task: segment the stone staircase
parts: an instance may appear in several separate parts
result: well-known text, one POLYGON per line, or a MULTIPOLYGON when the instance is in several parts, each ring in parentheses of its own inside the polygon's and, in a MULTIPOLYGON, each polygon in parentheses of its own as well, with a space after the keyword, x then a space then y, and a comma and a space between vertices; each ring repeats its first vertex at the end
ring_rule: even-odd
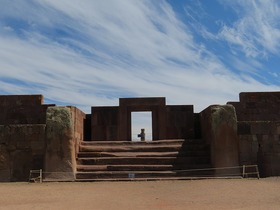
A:
POLYGON ((203 143, 202 140, 168 140, 146 141, 139 141, 135 142, 129 141, 90 141, 81 143, 77 159, 77 166, 76 181, 113 181, 146 180, 180 179, 184 179, 192 177, 203 177, 211 175, 211 171, 204 171, 199 169, 211 168, 210 159, 210 150, 209 146, 203 143))

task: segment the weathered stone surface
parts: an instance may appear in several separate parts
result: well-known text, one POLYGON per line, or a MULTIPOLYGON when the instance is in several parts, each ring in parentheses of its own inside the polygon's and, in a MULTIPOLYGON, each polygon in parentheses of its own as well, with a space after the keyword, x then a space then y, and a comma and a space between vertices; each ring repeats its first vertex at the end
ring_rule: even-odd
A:
POLYGON ((58 179, 74 179, 74 172, 76 167, 75 160, 75 144, 73 124, 72 116, 70 107, 49 107, 47 110, 46 133, 46 142, 45 165, 46 178, 58 179))
POLYGON ((86 117, 85 113, 78 109, 78 108, 70 106, 72 119, 73 124, 74 136, 75 150, 75 154, 77 154, 79 150, 79 148, 80 142, 84 140, 84 136, 85 136, 84 132, 85 132, 84 126, 86 118, 86 117))
POLYGON ((193 106, 191 105, 169 105, 167 106, 166 107, 166 139, 192 139, 195 137, 194 120, 194 115, 193 106))
POLYGON ((29 125, 31 124, 24 125, 12 125, 0 126, 0 144, 2 157, 3 161, 2 166, 5 168, 6 172, 0 175, 0 180, 5 181, 28 181, 29 171, 32 169, 42 169, 44 164, 42 159, 38 159, 38 157, 43 156, 45 152, 45 125, 29 125), (5 160, 7 161, 5 166, 3 166, 5 160))
POLYGON ((238 122, 237 127, 239 128, 237 128, 239 136, 240 135, 251 135, 251 126, 249 122, 238 122))
POLYGON ((258 165, 260 170, 261 176, 276 176, 279 169, 279 161, 277 165, 275 161, 279 159, 280 147, 279 135, 263 135, 257 134, 259 135, 239 135, 240 163, 242 165, 258 165))
POLYGON ((255 92, 251 93, 240 93, 240 102, 229 102, 235 107, 238 121, 238 131, 240 147, 240 163, 254 164, 258 164, 262 176, 273 176, 280 175, 279 152, 280 154, 280 141, 279 139, 280 135, 279 130, 280 132, 280 92, 255 92), (251 138, 251 142, 247 140, 251 138), (246 135, 246 140, 244 139, 246 135))
POLYGON ((33 148, 34 152, 36 151, 41 154, 43 154, 45 149, 45 145, 44 141, 45 135, 45 125, 33 125, 27 124, 29 125, 13 125, 1 126, 0 124, 0 144, 2 144, 7 145, 10 151, 17 150, 22 150, 26 149, 33 148))
POLYGON ((6 146, 1 144, 0 145, 0 182, 6 182, 11 181, 11 174, 10 159, 10 155, 8 151, 6 146))
POLYGON ((231 104, 236 108, 237 120, 240 121, 279 121, 280 117, 280 111, 279 107, 280 103, 280 92, 248 92, 246 93, 240 93, 239 98, 240 96, 240 102, 229 102, 229 104, 231 104))
POLYGON ((46 108, 49 106, 54 106, 52 105, 42 105, 43 101, 43 96, 41 95, 9 95, 7 96, 0 96, 0 125, 23 124, 44 124, 46 116, 45 115, 46 108))
POLYGON ((261 156, 261 162, 260 166, 261 170, 263 176, 279 176, 280 172, 280 166, 279 168, 280 158, 280 154, 279 152, 277 153, 262 153, 261 156))
POLYGON ((29 173, 32 168, 32 153, 31 149, 27 149, 23 150, 17 150, 13 152, 11 152, 11 159, 12 163, 11 170, 11 181, 28 181, 29 175, 29 173))
POLYGON ((108 140, 116 140, 118 139, 119 121, 118 123, 119 115, 118 111, 119 111, 118 107, 92 107, 91 126, 91 139, 89 140, 97 140, 101 141, 108 140))
POLYGON ((239 138, 239 151, 240 165, 246 165, 257 164, 257 153, 253 153, 253 136, 251 135, 240 135, 239 138))
MULTIPOLYGON (((234 107, 230 105, 223 105, 225 106, 218 105, 214 105, 209 107, 201 112, 202 131, 204 140, 211 145, 211 159, 213 167, 234 167, 239 165, 239 152, 237 130, 237 124, 235 112, 234 107)), ((237 174, 240 172, 233 168, 230 172, 228 169, 227 173, 232 174, 237 174)), ((222 175, 223 171, 217 170, 215 175, 222 175)))

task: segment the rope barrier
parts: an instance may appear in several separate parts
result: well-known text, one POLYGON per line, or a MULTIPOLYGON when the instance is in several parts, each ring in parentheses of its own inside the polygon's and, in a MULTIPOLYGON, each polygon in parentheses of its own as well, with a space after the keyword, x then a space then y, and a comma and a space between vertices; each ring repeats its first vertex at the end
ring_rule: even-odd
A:
MULTIPOLYGON (((234 176, 242 176, 244 178, 248 177, 248 175, 256 175, 259 180, 260 177, 258 167, 258 165, 244 165, 240 166, 225 167, 209 168, 194 169, 180 170, 172 170, 175 172, 188 172, 201 171, 218 170, 235 169, 242 169, 242 174, 241 172, 237 174, 231 174, 234 176), (246 172, 246 168, 255 168, 255 172, 246 172)), ((222 174, 225 175, 227 174, 222 174)))
MULTIPOLYGON (((204 175, 202 176, 198 174, 199 175, 193 175, 187 178, 192 179, 203 179, 203 178, 207 179, 212 178, 216 179, 221 178, 231 178, 235 177, 248 178, 250 174, 251 175, 256 175, 257 178, 260 179, 259 171, 257 165, 244 165, 240 166, 225 167, 207 168, 196 169, 180 170, 172 170, 172 171, 177 173, 201 171, 207 171, 214 170, 212 171, 223 170, 236 169, 240 169, 240 173, 227 173, 219 174, 219 176, 204 175), (253 171, 246 172, 246 168, 247 170, 248 168, 252 168, 256 171, 251 172, 253 171)), ((41 169, 37 170, 30 170, 29 182, 37 182, 41 183, 44 181, 50 182, 53 181, 75 181, 75 173, 71 172, 45 172, 41 169), (61 176, 57 177, 52 176, 58 174, 67 174, 67 178, 63 179, 61 176), (49 174, 49 177, 45 175, 49 174)))

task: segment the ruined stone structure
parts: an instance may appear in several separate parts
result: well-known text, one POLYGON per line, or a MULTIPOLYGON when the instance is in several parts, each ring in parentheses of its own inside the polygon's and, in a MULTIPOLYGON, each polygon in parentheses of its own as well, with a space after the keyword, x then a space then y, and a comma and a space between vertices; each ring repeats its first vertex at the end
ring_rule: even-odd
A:
MULTIPOLYGON (((62 107, 51 104, 43 104, 43 95, 14 95, 0 96, 0 181, 28 181, 30 169, 43 169, 45 179, 68 180, 98 180, 102 179, 149 178, 172 177, 177 178, 202 174, 192 174, 185 171, 192 169, 226 167, 255 164, 259 166, 261 176, 280 176, 280 92, 256 92, 254 93, 240 93, 240 102, 229 102, 225 105, 212 105, 199 113, 194 113, 192 105, 166 105, 165 98, 120 98, 119 106, 101 107, 92 107, 92 114, 86 114, 77 108, 70 106, 62 107), (150 111, 152 116, 153 141, 131 142, 131 112, 150 111), (182 169, 186 172, 177 172, 182 169)), ((213 171, 208 175, 217 176, 224 175, 219 171, 213 171)), ((233 169, 231 173, 238 173, 240 169, 233 169)))

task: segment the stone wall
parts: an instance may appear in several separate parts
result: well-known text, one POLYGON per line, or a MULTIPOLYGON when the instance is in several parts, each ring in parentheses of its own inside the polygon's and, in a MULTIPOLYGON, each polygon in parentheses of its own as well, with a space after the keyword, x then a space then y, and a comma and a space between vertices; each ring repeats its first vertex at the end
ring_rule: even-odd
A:
POLYGON ((45 125, 0 125, 0 181, 27 181, 29 176, 30 169, 39 169, 43 168, 44 163, 45 145, 45 125))
POLYGON ((10 95, 6 96, 0 96, 0 125, 21 124, 45 124, 46 118, 46 109, 50 106, 54 106, 52 105, 42 105, 43 101, 43 96, 41 95, 10 95))
POLYGON ((194 119, 194 115, 193 106, 191 105, 169 105, 167 106, 166 107, 166 139, 191 139, 195 138, 194 119))
POLYGON ((113 140, 118 140, 119 134, 118 135, 119 127, 119 108, 117 107, 92 107, 91 126, 91 140, 103 141, 108 140, 112 141, 113 140))
POLYGON ((49 105, 43 105, 43 95, 8 95, 6 96, 0 96, 0 110, 1 108, 0 117, 0 181, 24 181, 28 180, 30 169, 40 169, 44 167, 45 141, 45 123, 46 115, 45 111, 49 105))
POLYGON ((228 102, 228 104, 232 104, 235 107, 238 121, 280 121, 280 111, 279 107, 280 103, 280 92, 243 92, 245 93, 240 93, 239 96, 240 102, 228 102))
POLYGON ((259 121, 257 122, 238 122, 239 128, 240 160, 240 164, 243 165, 257 164, 259 167, 260 173, 262 177, 271 176, 279 176, 280 174, 280 122, 259 121))
POLYGON ((254 92, 252 93, 240 93, 240 102, 230 102, 227 104, 232 104, 236 109, 238 124, 238 129, 240 157, 240 164, 243 165, 258 164, 261 176, 280 176, 280 107, 280 92, 254 92))

